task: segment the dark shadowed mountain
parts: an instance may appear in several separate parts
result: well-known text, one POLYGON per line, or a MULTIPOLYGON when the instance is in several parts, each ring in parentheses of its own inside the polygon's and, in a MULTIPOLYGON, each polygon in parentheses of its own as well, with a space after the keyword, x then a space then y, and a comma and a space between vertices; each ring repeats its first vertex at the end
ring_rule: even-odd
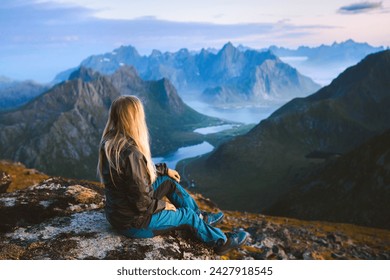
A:
POLYGON ((175 89, 168 80, 152 81, 146 82, 140 79, 133 68, 122 67, 111 76, 105 76, 82 67, 71 74, 70 80, 57 85, 39 97, 15 111, 0 113, 0 156, 4 158, 22 162, 31 167, 38 168, 50 174, 88 179, 96 177, 97 153, 101 135, 108 116, 108 110, 113 100, 121 94, 133 94, 139 96, 145 103, 147 118, 153 138, 152 152, 157 154, 175 150, 182 145, 200 142, 200 135, 193 133, 193 129, 215 123, 218 121, 200 114, 185 105, 178 96, 175 89))
POLYGON ((34 98, 41 94, 49 88, 49 86, 36 83, 32 81, 15 81, 4 77, 0 77, 0 111, 6 111, 10 110, 15 109, 25 104, 34 98))
MULTIPOLYGON (((102 73, 111 74, 123 65, 131 65, 136 68, 142 78, 147 80, 168 78, 183 95, 195 92, 203 93, 203 98, 208 102, 212 102, 216 105, 249 104, 255 105, 271 103, 281 103, 298 96, 308 96, 320 87, 310 79, 302 75, 295 69, 284 63, 273 54, 269 52, 261 52, 253 50, 242 52, 228 42, 218 53, 203 49, 198 53, 192 53, 186 49, 182 49, 175 53, 162 53, 156 50, 152 52, 150 56, 141 56, 133 46, 121 47, 110 53, 92 56, 81 62, 83 66, 94 69, 102 73)), ((69 70, 57 75, 56 80, 65 80, 69 74, 69 70)))
MULTIPOLYGON (((244 136, 240 136, 222 145, 208 156, 194 162, 185 168, 191 177, 196 180, 199 191, 210 197, 225 208, 256 211, 261 211, 270 206, 304 176, 319 164, 328 156, 348 153, 371 138, 384 132, 390 128, 390 50, 368 56, 358 64, 346 70, 328 86, 323 88, 316 93, 306 98, 297 98, 282 107, 244 136)), ((333 209, 331 204, 328 209, 333 209)))
POLYGON ((390 129, 383 134, 372 139, 350 152, 338 158, 326 161, 323 165, 313 171, 282 198, 265 212, 274 215, 299 218, 307 220, 321 220, 354 223, 372 227, 390 228, 390 216, 384 213, 390 213, 390 129))
POLYGON ((169 80, 164 78, 157 81, 145 81, 140 78, 133 67, 124 66, 108 78, 117 90, 123 95, 136 95, 143 101, 148 124, 152 138, 152 153, 157 156, 176 150, 177 148, 191 144, 199 143, 200 140, 199 135, 192 132, 197 128, 223 123, 221 120, 203 115, 197 112, 185 104, 179 96, 175 88, 169 80))

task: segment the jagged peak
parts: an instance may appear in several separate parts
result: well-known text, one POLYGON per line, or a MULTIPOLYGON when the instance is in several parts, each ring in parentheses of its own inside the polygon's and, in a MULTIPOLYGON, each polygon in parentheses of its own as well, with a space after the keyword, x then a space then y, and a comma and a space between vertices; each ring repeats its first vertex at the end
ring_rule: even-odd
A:
POLYGON ((220 52, 228 52, 235 51, 237 50, 231 42, 230 41, 226 43, 222 48, 220 52))
POLYGON ((189 50, 187 48, 183 48, 181 49, 176 53, 179 55, 183 57, 189 56, 190 54, 189 50))
POLYGON ((84 81, 84 82, 88 82, 96 80, 101 77, 101 74, 99 72, 95 71, 90 68, 87 68, 82 66, 70 74, 69 79, 70 80, 80 79, 84 81))
POLYGON ((341 41, 339 44, 337 41, 333 42, 332 47, 337 46, 343 46, 360 45, 365 45, 368 43, 364 42, 357 42, 352 39, 348 39, 344 41, 341 41))
POLYGON ((160 50, 154 49, 153 49, 150 55, 150 57, 159 57, 163 54, 162 53, 160 50))
POLYGON ((127 53, 131 52, 133 55, 137 56, 141 56, 140 55, 135 47, 131 45, 123 46, 123 45, 113 51, 117 53, 121 53, 125 52, 127 53))

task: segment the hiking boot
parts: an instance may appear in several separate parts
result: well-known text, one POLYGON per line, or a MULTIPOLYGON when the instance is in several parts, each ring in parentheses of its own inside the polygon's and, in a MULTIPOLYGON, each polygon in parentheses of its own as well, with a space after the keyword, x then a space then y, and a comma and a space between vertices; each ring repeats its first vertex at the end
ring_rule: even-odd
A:
POLYGON ((227 240, 224 244, 220 244, 216 246, 214 250, 216 254, 220 255, 224 255, 225 254, 232 249, 237 248, 243 245, 246 241, 249 236, 248 232, 243 231, 240 231, 236 232, 232 232, 226 233, 227 239, 227 240))
POLYGON ((219 223, 223 220, 224 216, 225 215, 221 212, 216 213, 206 212, 202 212, 201 215, 202 218, 208 225, 213 226, 217 225, 219 223))

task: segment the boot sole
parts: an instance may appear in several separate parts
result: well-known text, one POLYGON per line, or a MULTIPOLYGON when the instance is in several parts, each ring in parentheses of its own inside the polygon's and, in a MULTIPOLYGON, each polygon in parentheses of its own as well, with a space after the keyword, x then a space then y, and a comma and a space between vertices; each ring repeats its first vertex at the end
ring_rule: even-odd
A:
POLYGON ((230 251, 231 250, 241 247, 247 240, 249 236, 247 233, 245 237, 237 246, 228 248, 224 249, 226 250, 220 251, 216 251, 214 252, 218 255, 223 255, 230 251))

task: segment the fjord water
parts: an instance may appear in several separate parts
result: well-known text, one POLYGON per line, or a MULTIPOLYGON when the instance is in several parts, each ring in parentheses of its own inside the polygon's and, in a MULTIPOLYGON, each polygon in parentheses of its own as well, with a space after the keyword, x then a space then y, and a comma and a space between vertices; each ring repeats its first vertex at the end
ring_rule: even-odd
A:
MULTIPOLYGON (((231 129, 238 125, 237 123, 250 124, 256 124, 267 117, 277 108, 269 106, 257 107, 252 106, 231 108, 217 108, 197 100, 186 100, 186 103, 200 113, 211 116, 220 118, 226 121, 230 121, 236 123, 205 127, 196 129, 193 131, 205 135, 220 132, 231 129)), ((179 148, 179 149, 172 153, 159 157, 152 158, 155 163, 163 162, 167 163, 168 167, 174 169, 179 161, 189 158, 200 156, 213 151, 215 147, 208 142, 204 141, 203 143, 179 148)))
POLYGON ((224 120, 228 121, 241 123, 246 124, 258 124, 262 120, 268 117, 279 107, 284 104, 274 105, 260 105, 262 104, 254 105, 242 106, 216 107, 204 102, 203 102, 196 98, 192 97, 182 96, 185 103, 197 111, 208 116, 217 117, 224 120))
POLYGON ((184 147, 180 148, 176 151, 163 157, 159 157, 153 158, 153 162, 156 163, 165 162, 169 168, 174 169, 175 169, 176 165, 179 161, 187 158, 191 158, 205 154, 210 152, 215 148, 211 144, 205 141, 200 144, 184 147))

